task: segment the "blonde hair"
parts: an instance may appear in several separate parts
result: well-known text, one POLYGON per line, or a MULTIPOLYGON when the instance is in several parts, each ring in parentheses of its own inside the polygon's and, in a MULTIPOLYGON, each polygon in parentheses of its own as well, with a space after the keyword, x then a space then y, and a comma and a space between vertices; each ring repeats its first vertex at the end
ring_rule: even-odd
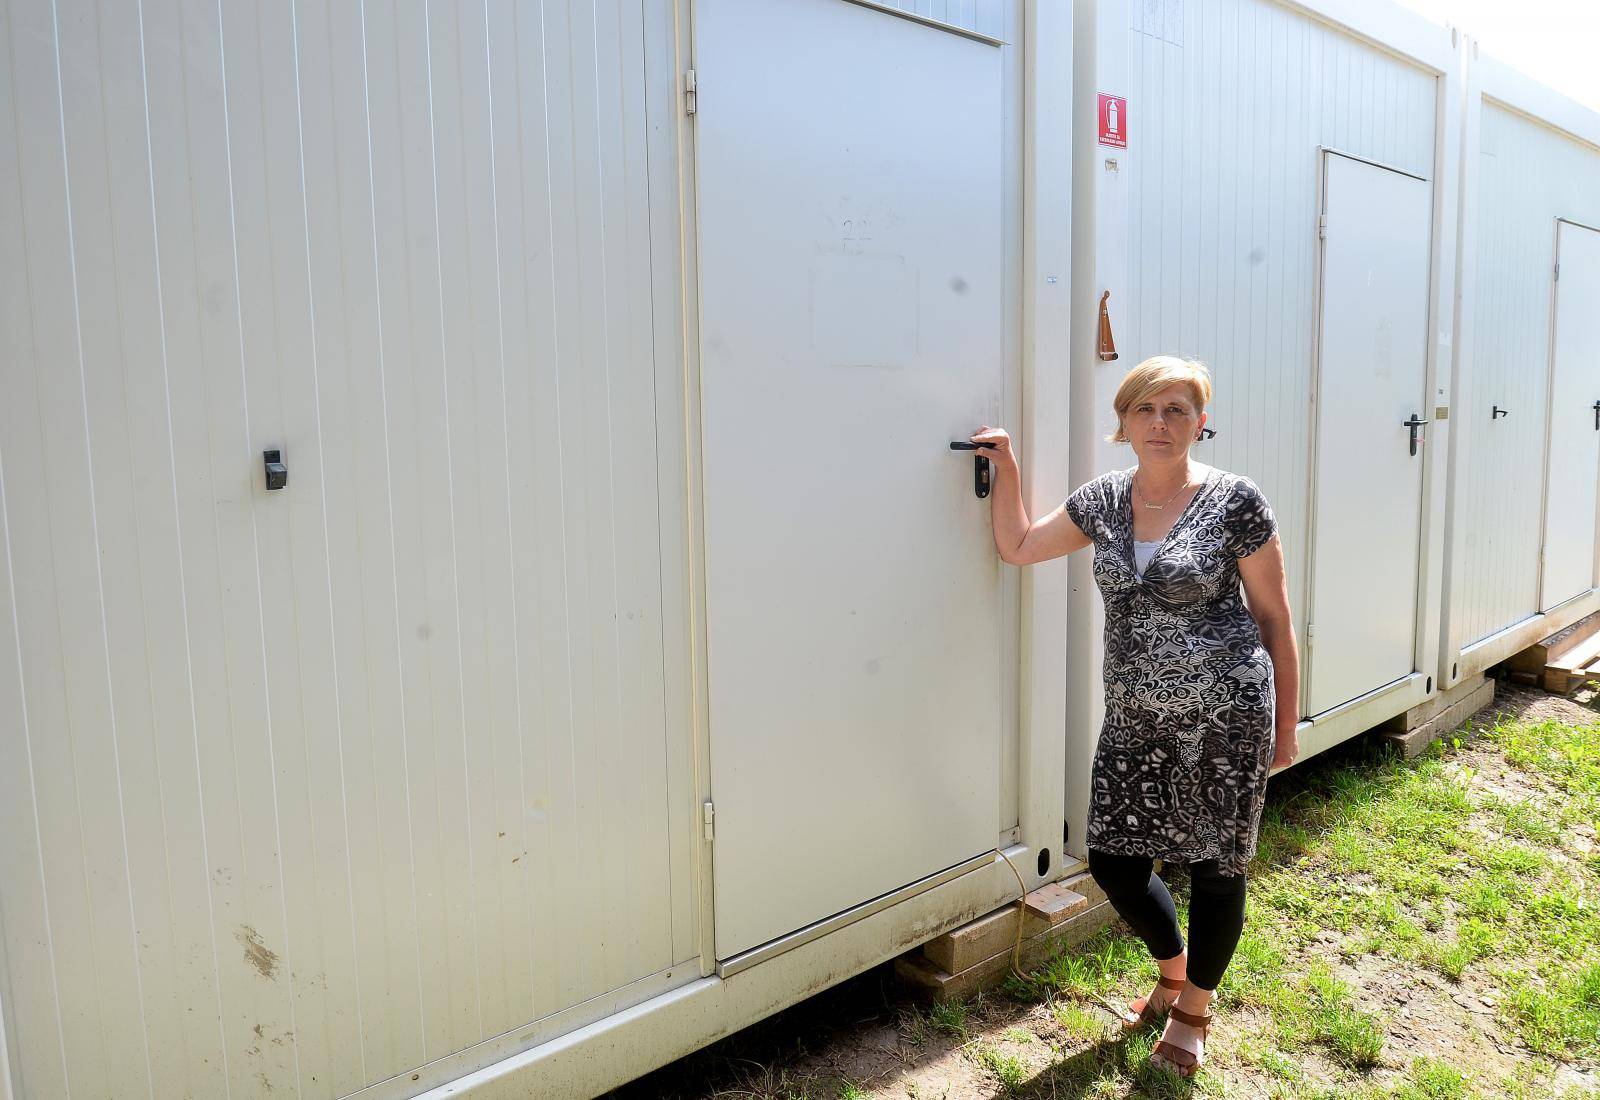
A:
POLYGON ((1181 384, 1187 386, 1194 400, 1197 413, 1204 412, 1214 393, 1209 369, 1202 362, 1169 355, 1158 355, 1146 359, 1128 371, 1118 388, 1113 404, 1118 420, 1116 431, 1106 439, 1110 442, 1123 443, 1129 442, 1122 422, 1131 409, 1172 385, 1181 384))

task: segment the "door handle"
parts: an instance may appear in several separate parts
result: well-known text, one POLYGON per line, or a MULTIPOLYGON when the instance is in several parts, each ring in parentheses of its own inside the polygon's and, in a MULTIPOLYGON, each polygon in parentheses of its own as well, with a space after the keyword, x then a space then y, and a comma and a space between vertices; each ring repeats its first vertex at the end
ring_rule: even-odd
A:
MULTIPOLYGON (((1496 405, 1492 406, 1491 420, 1494 420, 1509 415, 1509 410, 1503 409, 1496 405)), ((1597 407, 1600 407, 1600 402, 1597 402, 1597 407)))
POLYGON ((1600 400, 1596 400, 1592 407, 1595 414, 1595 430, 1600 432, 1600 400))
MULTIPOLYGON (((1420 418, 1414 412, 1407 421, 1401 422, 1402 426, 1408 427, 1410 435, 1409 440, 1409 452, 1411 456, 1416 456, 1419 442, 1423 441, 1420 429, 1430 421, 1420 418)), ((1600 418, 1600 412, 1597 412, 1597 418, 1600 418)), ((1596 406, 1600 406, 1599 401, 1596 406)))
POLYGON ((266 490, 282 490, 286 486, 287 478, 287 469, 282 460, 281 451, 276 449, 263 451, 263 458, 266 490))
MULTIPOLYGON (((988 459, 980 454, 974 456, 974 491, 976 496, 981 499, 989 495, 992 485, 992 466, 988 459)), ((977 443, 969 441, 953 441, 949 444, 951 451, 974 451, 994 448, 994 443, 977 443)))

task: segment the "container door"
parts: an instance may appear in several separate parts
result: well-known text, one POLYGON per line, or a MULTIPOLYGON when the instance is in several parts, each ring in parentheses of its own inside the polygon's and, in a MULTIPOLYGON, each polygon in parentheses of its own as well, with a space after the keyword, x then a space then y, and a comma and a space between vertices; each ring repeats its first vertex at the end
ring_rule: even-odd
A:
POLYGON ((1553 344, 1547 487, 1540 610, 1548 610, 1592 588, 1595 570, 1597 473, 1600 469, 1600 232, 1562 221, 1558 227, 1556 300, 1553 344))
POLYGON ((1415 448, 1407 420, 1428 418, 1426 387, 1431 188, 1425 180, 1338 155, 1325 155, 1324 208, 1326 227, 1323 255, 1310 614, 1307 672, 1307 714, 1315 715, 1406 676, 1413 672, 1426 426, 1418 428, 1415 448))
POLYGON ((697 149, 706 561, 717 956, 723 959, 951 867, 995 846, 1001 728, 1000 567, 991 543, 987 500, 975 496, 973 456, 948 449, 1002 408, 1002 91, 999 47, 841 0, 704 0, 696 5, 697 149))

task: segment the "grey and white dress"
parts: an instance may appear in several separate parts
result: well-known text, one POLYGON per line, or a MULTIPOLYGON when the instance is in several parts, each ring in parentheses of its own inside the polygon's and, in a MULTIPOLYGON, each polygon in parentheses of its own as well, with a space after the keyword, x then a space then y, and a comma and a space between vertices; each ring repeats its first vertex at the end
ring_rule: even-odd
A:
POLYGON ((1105 603, 1105 718, 1094 760, 1087 847, 1115 854, 1148 856, 1182 864, 1216 859, 1223 874, 1242 874, 1255 851, 1274 743, 1274 672, 1255 621, 1244 604, 1237 561, 1265 545, 1277 530, 1273 514, 1261 492, 1249 478, 1212 469, 1142 572, 1135 564, 1131 470, 1108 473, 1078 488, 1065 503, 1069 517, 1094 543, 1093 571, 1105 603))

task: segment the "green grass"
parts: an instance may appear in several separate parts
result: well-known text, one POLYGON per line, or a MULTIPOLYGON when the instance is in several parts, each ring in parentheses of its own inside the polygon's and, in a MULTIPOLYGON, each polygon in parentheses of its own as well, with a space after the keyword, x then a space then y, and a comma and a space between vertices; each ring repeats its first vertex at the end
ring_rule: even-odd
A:
POLYGON ((1096 1042, 1108 1033, 1106 1014, 1093 1011, 1075 1001, 1065 1000, 1052 1005, 1051 1010, 1054 1021, 1074 1039, 1085 1042, 1096 1042))
MULTIPOLYGON (((1555 1062, 1600 1059, 1600 957, 1600 854, 1570 847, 1577 825, 1592 826, 1596 816, 1574 816, 1600 809, 1600 728, 1549 722, 1497 724, 1478 744, 1521 771, 1519 794, 1507 797, 1478 782, 1480 769, 1496 764, 1458 741, 1435 746, 1419 760, 1405 761, 1372 744, 1285 775, 1269 804, 1252 879, 1250 920, 1219 994, 1222 1009, 1264 1012, 1268 1030, 1244 1060, 1269 1076, 1280 1096, 1447 1098, 1499 1094, 1447 1060, 1416 1059, 1387 1087, 1369 1079, 1392 1049, 1382 1016, 1366 1009, 1340 968, 1374 954, 1389 968, 1429 968, 1453 981, 1495 990, 1497 1020, 1519 1041, 1555 1062), (1328 1090, 1307 1077, 1296 1054, 1313 1051, 1363 1084, 1328 1090)), ((1118 1003, 1153 981, 1156 970, 1136 940, 1108 933, 1050 964, 1014 993, 1062 999, 1051 1011, 1066 1033, 1092 1042, 1086 998, 1107 997, 1118 1003)), ((1114 1067, 1119 1080, 1153 1096, 1136 1041, 1128 1041, 1114 1067)), ((1097 1077, 1086 1070, 1074 1082, 1087 1095, 1097 1077)))
POLYGON ((980 1047, 977 1053, 978 1061, 994 1075, 1008 1092, 1014 1094, 1020 1092, 1027 1080, 1027 1070, 1023 1063, 1015 1056, 1002 1053, 990 1047, 980 1047))
POLYGON ((962 1039, 967 1037, 967 1022, 970 1010, 966 1003, 958 1001, 952 1001, 934 1005, 929 1014, 929 1026, 936 1031, 962 1039))
POLYGON ((1394 1090, 1395 1100, 1464 1100, 1471 1095, 1469 1077, 1457 1068, 1444 1062, 1427 1058, 1419 1058, 1414 1060, 1408 1072, 1406 1081, 1394 1090))
POLYGON ((1371 1067, 1381 1056, 1383 1034, 1376 1018, 1333 1011, 1333 988, 1309 981, 1320 1007, 1312 1013, 1292 1013, 1297 984, 1280 976, 1282 936, 1308 944, 1321 932, 1338 932, 1346 955, 1372 953, 1401 964, 1423 964, 1458 982, 1476 973, 1501 987, 1501 1010, 1514 1034, 1532 1049, 1557 1059, 1600 1057, 1600 967, 1584 971, 1580 961, 1600 957, 1600 860, 1560 858, 1572 831, 1558 824, 1572 799, 1600 798, 1600 730, 1551 722, 1497 725, 1484 739, 1529 777, 1552 789, 1534 797, 1507 798, 1473 791, 1474 769, 1451 766, 1456 749, 1438 747, 1412 764, 1368 752, 1336 772, 1313 768, 1288 778, 1297 788, 1267 819, 1252 890, 1254 934, 1247 936, 1225 983, 1224 1000, 1272 1009, 1280 1034, 1292 1042, 1322 1043, 1353 1068, 1371 1067))

